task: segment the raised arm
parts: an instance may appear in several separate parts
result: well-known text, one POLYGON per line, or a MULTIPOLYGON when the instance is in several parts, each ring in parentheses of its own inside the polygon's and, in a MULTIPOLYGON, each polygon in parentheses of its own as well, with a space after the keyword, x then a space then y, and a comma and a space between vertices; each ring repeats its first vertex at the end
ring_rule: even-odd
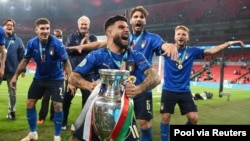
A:
POLYGON ((204 51, 204 55, 207 55, 214 54, 229 47, 229 46, 238 44, 242 47, 246 46, 245 45, 241 40, 236 40, 238 41, 229 41, 219 45, 213 47, 209 49, 205 49, 204 51))
POLYGON ((66 47, 66 49, 72 50, 76 50, 80 53, 84 50, 88 51, 95 50, 99 48, 103 47, 107 45, 107 41, 101 41, 97 42, 91 42, 87 44, 82 44, 78 46, 76 46, 66 47))

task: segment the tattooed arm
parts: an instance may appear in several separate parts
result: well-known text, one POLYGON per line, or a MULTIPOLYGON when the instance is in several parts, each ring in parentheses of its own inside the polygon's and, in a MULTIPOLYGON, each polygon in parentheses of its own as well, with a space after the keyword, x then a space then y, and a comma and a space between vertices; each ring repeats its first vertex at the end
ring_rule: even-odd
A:
POLYGON ((144 92, 145 91, 155 88, 157 85, 161 83, 161 81, 160 77, 157 73, 157 71, 153 68, 152 67, 148 68, 148 69, 144 71, 144 73, 146 77, 144 81, 140 84, 139 85, 135 85, 131 83, 129 83, 125 86, 126 94, 127 96, 132 98, 133 97, 144 92))
POLYGON ((80 74, 76 72, 72 72, 69 77, 68 80, 69 83, 78 88, 87 90, 91 92, 95 87, 96 86, 98 82, 97 81, 91 82, 90 82, 83 78, 80 74))

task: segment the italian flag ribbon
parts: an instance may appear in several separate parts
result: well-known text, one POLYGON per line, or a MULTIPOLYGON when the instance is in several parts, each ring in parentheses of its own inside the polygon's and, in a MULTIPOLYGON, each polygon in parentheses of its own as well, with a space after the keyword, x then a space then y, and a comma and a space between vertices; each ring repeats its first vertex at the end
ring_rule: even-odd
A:
POLYGON ((126 92, 124 92, 121 99, 121 107, 120 114, 119 114, 117 122, 111 133, 110 138, 111 141, 123 141, 127 135, 128 132, 133 119, 133 113, 134 107, 133 100, 127 97, 125 93, 126 92))
MULTIPOLYGON (((133 118, 133 113, 134 107, 133 100, 127 97, 124 92, 121 98, 121 107, 120 112, 118 115, 118 117, 113 117, 118 120, 117 121, 112 131, 108 140, 109 141, 123 141, 126 137, 129 131, 133 118)), ((94 120, 93 117, 93 106, 95 101, 98 97, 97 95, 93 100, 85 116, 86 116, 84 120, 84 126, 83 139, 91 141, 92 133, 91 133, 94 120)))

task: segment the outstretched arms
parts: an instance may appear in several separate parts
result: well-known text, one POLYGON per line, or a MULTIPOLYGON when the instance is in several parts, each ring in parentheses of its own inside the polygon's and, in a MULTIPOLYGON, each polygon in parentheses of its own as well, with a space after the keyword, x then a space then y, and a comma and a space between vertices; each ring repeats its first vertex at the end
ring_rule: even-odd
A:
POLYGON ((97 42, 91 42, 87 44, 82 44, 78 46, 74 46, 66 47, 66 49, 72 50, 76 50, 80 53, 84 50, 88 51, 95 50, 99 48, 103 47, 107 45, 107 41, 101 41, 97 42))
POLYGON ((219 45, 213 47, 209 49, 205 49, 204 51, 204 55, 214 54, 218 52, 227 48, 232 45, 238 44, 242 47, 246 46, 245 45, 241 40, 236 40, 238 41, 229 41, 219 45))

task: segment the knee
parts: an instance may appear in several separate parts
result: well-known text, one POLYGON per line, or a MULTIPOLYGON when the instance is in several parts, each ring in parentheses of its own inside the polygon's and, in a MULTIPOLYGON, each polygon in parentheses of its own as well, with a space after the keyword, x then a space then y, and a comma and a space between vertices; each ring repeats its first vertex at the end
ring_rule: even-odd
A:
POLYGON ((196 125, 198 122, 198 114, 194 113, 195 114, 190 114, 188 117, 189 122, 194 125, 196 125))
POLYGON ((164 124, 168 124, 170 122, 171 114, 165 113, 163 114, 162 115, 162 123, 164 124))
POLYGON ((141 120, 139 121, 140 125, 140 128, 145 129, 150 128, 151 127, 151 123, 150 120, 141 120))
POLYGON ((62 103, 53 101, 53 105, 54 109, 55 112, 59 112, 62 111, 62 103))
POLYGON ((32 100, 34 99, 30 100, 32 99, 28 99, 26 103, 27 108, 30 109, 35 107, 36 101, 37 100, 32 100))

